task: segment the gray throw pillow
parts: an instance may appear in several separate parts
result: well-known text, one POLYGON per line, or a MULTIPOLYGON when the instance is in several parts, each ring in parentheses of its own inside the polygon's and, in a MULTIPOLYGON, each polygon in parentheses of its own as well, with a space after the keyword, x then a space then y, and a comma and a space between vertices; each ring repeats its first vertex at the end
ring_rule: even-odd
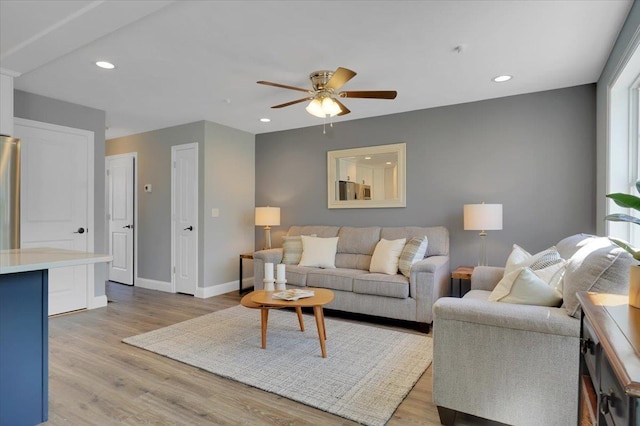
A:
POLYGON ((399 271, 405 276, 409 278, 410 274, 411 266, 424 258, 428 244, 428 240, 426 236, 419 238, 413 238, 406 243, 399 258, 399 271))

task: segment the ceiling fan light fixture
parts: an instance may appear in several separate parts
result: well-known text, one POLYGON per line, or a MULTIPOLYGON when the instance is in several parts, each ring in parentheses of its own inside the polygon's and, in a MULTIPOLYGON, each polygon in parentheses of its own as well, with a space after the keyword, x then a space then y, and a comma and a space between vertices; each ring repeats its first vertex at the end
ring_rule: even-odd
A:
POLYGON ((325 118, 325 115, 322 108, 322 104, 320 100, 316 98, 309 103, 310 104, 306 107, 306 111, 310 114, 319 118, 325 118))
POLYGON ((322 109, 325 114, 331 117, 335 116, 341 112, 341 108, 340 107, 334 99, 330 97, 325 97, 322 101, 322 109))

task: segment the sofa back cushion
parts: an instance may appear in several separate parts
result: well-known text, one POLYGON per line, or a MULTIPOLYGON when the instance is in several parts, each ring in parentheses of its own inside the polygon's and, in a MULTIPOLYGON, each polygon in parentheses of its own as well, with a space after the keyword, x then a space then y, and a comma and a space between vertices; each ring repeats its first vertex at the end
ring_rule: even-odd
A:
POLYGON ((447 228, 443 227, 420 227, 408 226, 406 227, 382 227, 380 238, 390 240, 394 240, 404 238, 408 241, 414 238, 419 238, 427 236, 428 241, 428 245, 425 257, 437 255, 449 256, 449 234, 447 228))
POLYGON ((338 236, 338 232, 341 228, 337 226, 307 225, 308 226, 294 226, 296 225, 290 227, 287 236, 313 235, 314 234, 318 237, 326 238, 338 236))
POLYGON ((635 264, 633 257, 628 253, 613 243, 607 237, 598 237, 590 239, 575 252, 568 261, 564 278, 563 292, 564 306, 569 315, 579 318, 580 314, 579 304, 575 292, 584 291, 591 291, 601 293, 627 294, 628 290, 629 270, 631 265, 635 264))
POLYGON ((341 228, 338 234, 339 239, 336 260, 336 267, 341 268, 357 269, 368 270, 374 250, 380 238, 381 227, 348 227, 346 226, 341 228))
POLYGON ((598 237, 588 234, 580 233, 565 238, 558 242, 556 248, 560 254, 561 257, 566 260, 570 259, 579 249, 591 241, 593 239, 598 237))

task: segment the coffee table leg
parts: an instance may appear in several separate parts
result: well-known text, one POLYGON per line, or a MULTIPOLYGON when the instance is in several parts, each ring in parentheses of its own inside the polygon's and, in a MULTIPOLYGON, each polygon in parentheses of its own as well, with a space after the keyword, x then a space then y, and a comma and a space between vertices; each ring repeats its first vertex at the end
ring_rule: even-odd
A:
POLYGON ((300 329, 303 333, 305 331, 302 313, 301 307, 297 306, 295 309, 296 311, 300 327, 300 329))
POLYGON ((266 349, 266 345, 267 329, 268 319, 269 309, 267 308, 261 308, 261 327, 262 345, 262 349, 266 349))
POLYGON ((323 358, 326 358, 326 350, 325 341, 326 337, 324 323, 324 318, 322 306, 314 306, 313 309, 316 322, 317 326, 318 334, 322 355, 323 358))

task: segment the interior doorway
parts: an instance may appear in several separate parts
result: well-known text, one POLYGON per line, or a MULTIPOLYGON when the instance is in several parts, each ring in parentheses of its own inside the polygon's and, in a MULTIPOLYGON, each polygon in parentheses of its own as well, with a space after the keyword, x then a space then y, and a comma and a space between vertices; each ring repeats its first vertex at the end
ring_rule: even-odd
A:
POLYGON ((113 261, 109 263, 108 274, 108 280, 128 285, 134 285, 137 262, 137 199, 135 188, 137 187, 137 152, 118 155, 107 156, 105 160, 106 176, 106 195, 107 225, 109 254, 113 256, 113 261))
POLYGON ((198 236, 200 232, 198 220, 198 143, 172 146, 172 187, 171 191, 172 219, 172 288, 173 292, 195 295, 198 284, 198 236))

